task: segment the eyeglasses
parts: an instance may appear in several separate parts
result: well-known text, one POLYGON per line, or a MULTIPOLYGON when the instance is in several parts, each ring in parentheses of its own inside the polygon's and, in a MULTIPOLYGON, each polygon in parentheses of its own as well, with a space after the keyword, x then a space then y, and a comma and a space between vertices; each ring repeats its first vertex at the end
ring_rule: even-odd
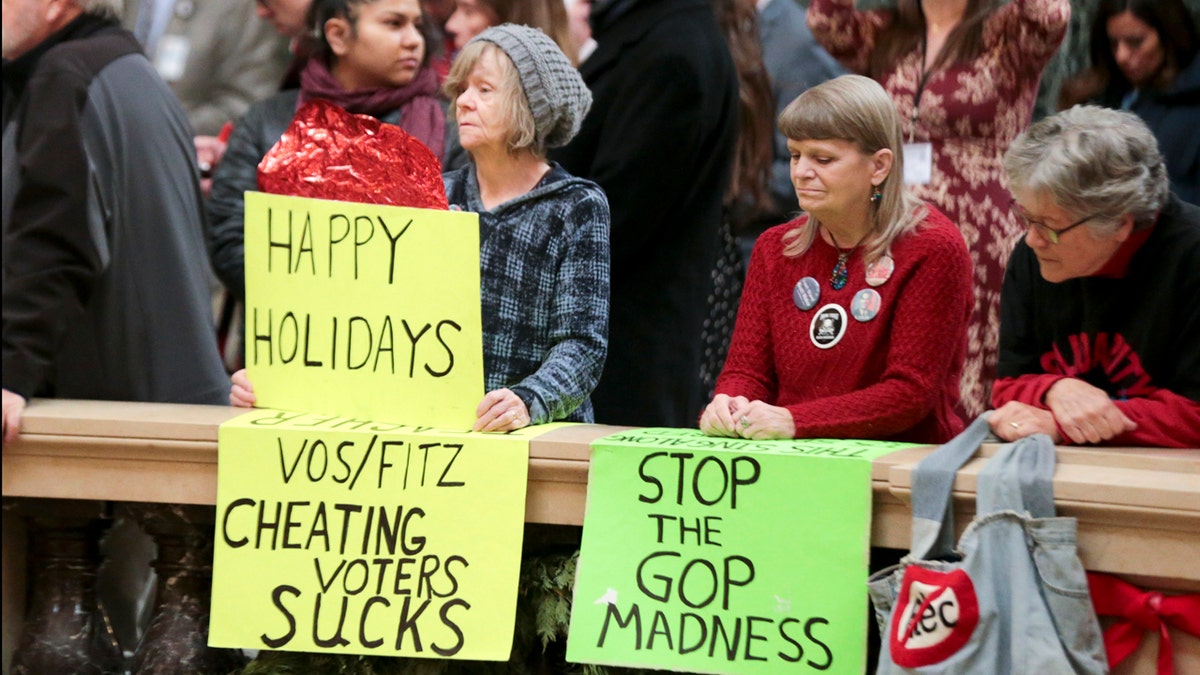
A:
POLYGON ((1059 244, 1061 236, 1073 229, 1101 215, 1100 213, 1093 214, 1083 218, 1063 228, 1057 229, 1052 228, 1041 222, 1029 218, 1014 198, 1010 204, 1010 208, 1017 216, 1027 229, 1036 228, 1040 235, 1049 241, 1053 244, 1059 244))

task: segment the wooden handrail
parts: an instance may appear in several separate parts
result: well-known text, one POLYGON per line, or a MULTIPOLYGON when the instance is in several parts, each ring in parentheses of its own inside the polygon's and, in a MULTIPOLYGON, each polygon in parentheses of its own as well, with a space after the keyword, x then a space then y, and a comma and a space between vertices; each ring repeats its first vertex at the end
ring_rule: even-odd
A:
MULTIPOLYGON (((39 399, 25 410, 20 441, 4 448, 2 469, 3 493, 7 504, 11 498, 52 498, 65 507, 86 510, 92 505, 116 502, 210 505, 216 500, 218 426, 245 411, 231 407, 39 399)), ((1200 592, 1200 449, 1100 448, 1059 447, 1054 485, 1058 515, 1077 518, 1079 554, 1086 568, 1120 575, 1144 587, 1168 591, 1200 592)), ((628 427, 577 425, 545 433, 531 441, 526 521, 581 526, 584 513, 591 441, 628 427)), ((905 549, 910 545, 912 467, 933 449, 925 446, 895 452, 872 462, 873 513, 871 543, 876 546, 905 549)), ((13 514, 5 510, 3 667, 7 671, 24 614, 24 528, 13 514)), ((973 517, 976 479, 986 459, 975 458, 958 473, 954 486, 956 525, 963 529, 973 517)), ((1177 667, 1200 666, 1200 641, 1176 636, 1177 667)), ((1123 675, 1149 668, 1154 658, 1154 638, 1117 672, 1123 675)), ((990 457, 998 446, 986 444, 980 454, 990 457)))
MULTIPOLYGON (((213 505, 216 497, 217 426, 245 411, 230 407, 70 400, 38 400, 25 411, 21 439, 3 451, 3 496, 213 505)), ((1061 447, 1054 484, 1059 515, 1078 517, 1081 558, 1089 569, 1135 576, 1160 587, 1200 591, 1200 566, 1194 562, 1200 553, 1200 449, 1100 448, 1061 447)), ((600 425, 579 425, 550 432, 531 441, 526 520, 532 522, 574 525, 583 524, 590 441, 625 428, 600 425)), ((871 541, 878 546, 908 548, 911 515, 908 506, 912 466, 932 449, 915 447, 880 458, 872 464, 875 506, 871 541)), ((986 460, 976 457, 960 471, 955 484, 957 523, 963 528, 973 514, 975 478, 986 460)), ((985 446, 982 455, 991 455, 997 446, 985 446)))

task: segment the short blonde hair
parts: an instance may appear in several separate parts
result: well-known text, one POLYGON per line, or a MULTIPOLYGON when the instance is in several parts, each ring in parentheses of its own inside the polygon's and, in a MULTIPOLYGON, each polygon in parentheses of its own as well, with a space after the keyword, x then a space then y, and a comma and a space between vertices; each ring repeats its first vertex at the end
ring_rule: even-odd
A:
MULTIPOLYGON (((882 149, 892 150, 893 159, 890 174, 878 188, 882 197, 873 214, 872 231, 878 236, 865 249, 864 258, 870 262, 890 252, 890 246, 896 239, 920 225, 927 213, 923 203, 909 192, 903 182, 903 140, 899 116, 890 97, 878 83, 867 77, 856 75, 843 75, 808 89, 789 104, 779 117, 779 129, 789 140, 844 140, 854 143, 862 153, 872 154, 882 149)), ((810 215, 805 224, 791 230, 785 236, 785 255, 796 256, 806 251, 815 239, 819 223, 810 215)))
POLYGON ((473 41, 466 45, 455 59, 443 86, 443 90, 451 102, 450 109, 451 120, 456 114, 456 102, 467 86, 467 79, 478 64, 489 54, 494 56, 502 72, 502 80, 498 85, 500 108, 504 118, 511 122, 506 145, 511 154, 525 149, 540 157, 545 157, 545 148, 538 143, 534 116, 520 81, 518 71, 509 56, 493 43, 485 41, 473 41))

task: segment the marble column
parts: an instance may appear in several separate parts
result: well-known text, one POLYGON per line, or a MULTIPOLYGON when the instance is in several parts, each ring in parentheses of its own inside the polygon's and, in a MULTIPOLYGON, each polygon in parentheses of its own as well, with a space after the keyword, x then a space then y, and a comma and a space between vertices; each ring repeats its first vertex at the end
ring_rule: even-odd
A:
POLYGON ((157 587, 153 617, 134 654, 131 672, 135 675, 181 675, 199 673, 227 673, 237 671, 246 664, 246 658, 240 650, 213 648, 207 646, 210 609, 215 512, 212 506, 125 503, 117 506, 117 513, 136 520, 155 541, 159 554, 153 566, 157 574, 157 587))
POLYGON ((104 516, 103 504, 48 500, 23 500, 9 503, 26 519, 29 534, 28 555, 29 584, 27 609, 18 646, 14 654, 10 672, 14 675, 43 675, 51 673, 68 673, 84 675, 115 675, 124 673, 122 653, 103 609, 96 598, 96 579, 101 560, 98 541, 112 521, 104 516))

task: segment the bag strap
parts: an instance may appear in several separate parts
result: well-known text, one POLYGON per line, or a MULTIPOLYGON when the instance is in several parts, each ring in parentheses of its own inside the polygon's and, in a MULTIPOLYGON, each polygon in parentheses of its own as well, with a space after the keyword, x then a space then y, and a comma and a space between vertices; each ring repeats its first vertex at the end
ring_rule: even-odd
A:
POLYGON ((911 492, 913 515, 911 549, 909 557, 916 559, 935 559, 950 555, 954 549, 953 507, 951 493, 957 471, 972 458, 990 431, 987 419, 989 413, 985 412, 957 436, 918 462, 913 471, 911 492))
POLYGON ((1002 447, 988 462, 978 476, 976 507, 977 516, 1007 510, 1029 513, 1034 518, 1054 518, 1055 510, 1052 479, 1055 471, 1056 451, 1052 440, 1046 434, 1034 434, 1002 447))

